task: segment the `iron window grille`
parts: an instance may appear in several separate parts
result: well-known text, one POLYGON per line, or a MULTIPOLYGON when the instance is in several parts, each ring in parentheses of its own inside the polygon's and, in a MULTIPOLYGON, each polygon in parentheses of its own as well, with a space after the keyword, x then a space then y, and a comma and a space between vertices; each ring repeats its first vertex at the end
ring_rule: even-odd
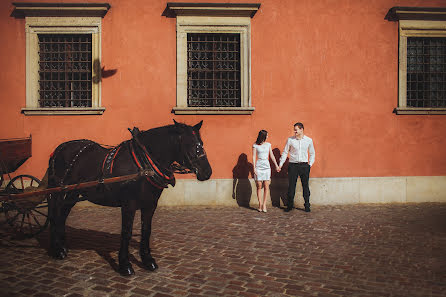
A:
POLYGON ((234 33, 187 33, 187 101, 189 107, 241 107, 241 86, 240 47, 240 34, 234 33))
POLYGON ((92 34, 38 34, 39 50, 39 106, 48 108, 59 107, 92 107, 92 34))
POLYGON ((446 38, 442 37, 407 37, 407 107, 426 107, 431 108, 446 107, 446 38))

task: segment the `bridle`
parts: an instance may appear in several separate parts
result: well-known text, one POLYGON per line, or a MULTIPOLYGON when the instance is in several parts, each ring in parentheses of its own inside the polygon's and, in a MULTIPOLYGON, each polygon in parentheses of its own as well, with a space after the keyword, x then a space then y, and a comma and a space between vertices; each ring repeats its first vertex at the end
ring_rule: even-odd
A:
POLYGON ((195 154, 191 156, 191 155, 184 150, 183 141, 183 135, 180 134, 179 139, 180 153, 183 157, 183 159, 180 163, 176 162, 172 163, 170 167, 174 173, 185 174, 193 173, 197 174, 197 170, 198 164, 200 160, 207 157, 206 153, 201 143, 196 135, 195 131, 191 132, 196 140, 195 145, 195 151, 194 149, 195 154))
POLYGON ((173 162, 169 167, 162 170, 150 156, 145 146, 140 142, 139 137, 140 132, 138 128, 134 127, 133 130, 129 129, 132 135, 132 139, 129 143, 129 148, 135 162, 139 169, 140 170, 150 170, 154 172, 154 176, 146 177, 149 182, 156 187, 161 188, 167 188, 167 184, 175 184, 174 173, 185 174, 193 173, 198 174, 198 165, 200 160, 207 157, 203 147, 194 130, 192 133, 195 139, 195 150, 196 154, 191 155, 184 149, 183 142, 183 135, 179 133, 179 139, 180 155, 184 156, 180 162, 173 162))

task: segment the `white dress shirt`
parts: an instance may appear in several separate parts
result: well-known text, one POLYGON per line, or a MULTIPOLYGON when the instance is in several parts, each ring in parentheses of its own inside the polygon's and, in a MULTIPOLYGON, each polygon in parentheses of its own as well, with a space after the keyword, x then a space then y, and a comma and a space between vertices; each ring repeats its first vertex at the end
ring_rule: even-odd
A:
POLYGON ((289 152, 289 162, 291 163, 308 162, 311 167, 315 161, 315 152, 312 139, 304 135, 302 139, 298 139, 294 136, 288 138, 284 149, 281 155, 280 159, 279 168, 285 163, 289 152), (309 158, 307 157, 309 153, 309 158))

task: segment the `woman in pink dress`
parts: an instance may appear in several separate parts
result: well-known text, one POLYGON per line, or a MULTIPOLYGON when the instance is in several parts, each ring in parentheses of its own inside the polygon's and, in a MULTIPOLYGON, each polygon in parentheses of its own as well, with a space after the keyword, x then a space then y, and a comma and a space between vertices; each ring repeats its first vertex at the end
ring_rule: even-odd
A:
POLYGON ((268 136, 268 132, 264 130, 260 130, 256 141, 253 145, 253 153, 254 175, 257 191, 257 195, 259 204, 258 212, 267 212, 266 205, 266 200, 269 193, 269 189, 271 178, 271 170, 269 160, 270 156, 277 170, 279 168, 275 158, 272 152, 271 145, 270 143, 266 142, 268 136), (263 198, 261 194, 261 189, 264 188, 263 198))

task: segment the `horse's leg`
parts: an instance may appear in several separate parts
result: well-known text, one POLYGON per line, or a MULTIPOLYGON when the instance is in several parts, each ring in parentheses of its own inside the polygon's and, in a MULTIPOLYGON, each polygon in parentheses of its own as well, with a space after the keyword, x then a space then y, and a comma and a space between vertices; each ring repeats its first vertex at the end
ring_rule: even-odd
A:
POLYGON ((128 205, 123 205, 121 208, 122 223, 121 232, 121 240, 119 254, 119 273, 124 276, 128 276, 134 274, 134 271, 130 262, 129 261, 129 243, 131 239, 132 235, 133 223, 136 210, 135 208, 128 205))
POLYGON ((60 194, 51 194, 51 196, 48 200, 48 210, 50 229, 50 243, 49 254, 53 257, 57 259, 64 259, 67 254, 66 250, 63 250, 59 234, 60 208, 60 202, 62 199, 60 194))
POLYGON ((154 206, 150 207, 146 207, 141 209, 141 233, 140 250, 140 254, 142 262, 144 266, 147 270, 152 271, 156 270, 158 267, 154 258, 151 256, 150 245, 151 226, 153 215, 154 214, 159 196, 155 200, 154 206))
POLYGON ((65 244, 65 228, 66 220, 71 210, 75 203, 71 202, 70 203, 68 199, 64 199, 69 195, 65 194, 52 194, 52 196, 49 200, 49 206, 50 234, 50 255, 57 259, 64 259, 67 255, 67 250, 65 244))

